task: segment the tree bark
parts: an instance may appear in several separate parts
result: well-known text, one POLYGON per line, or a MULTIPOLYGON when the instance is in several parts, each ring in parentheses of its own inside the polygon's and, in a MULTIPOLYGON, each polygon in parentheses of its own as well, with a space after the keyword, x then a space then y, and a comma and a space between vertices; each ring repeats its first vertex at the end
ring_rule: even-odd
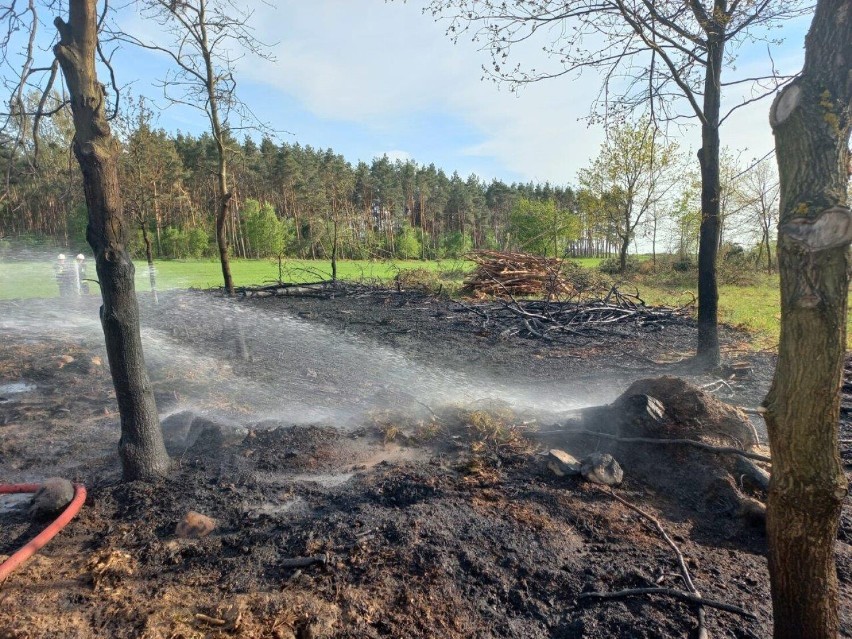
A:
POLYGON ((780 218, 777 257, 781 283, 781 335, 777 368, 765 405, 773 464, 767 513, 770 571, 776 639, 801 639, 837 637, 838 631, 838 587, 833 553, 841 507, 848 488, 837 449, 840 395, 845 352, 849 259, 848 248, 852 233, 852 221, 847 201, 847 171, 852 85, 852 0, 819 0, 807 39, 804 72, 778 95, 769 114, 775 137, 781 189, 780 218))
POLYGON ((157 293, 155 269, 153 259, 152 244, 150 239, 145 221, 143 220, 140 224, 143 236, 143 240, 145 245, 147 263, 148 267, 149 279, 153 299, 155 304, 158 304, 158 297, 157 293))
POLYGON ((338 238, 338 223, 336 215, 333 220, 333 239, 331 255, 331 278, 333 282, 337 282, 337 260, 338 238))
POLYGON ((229 258, 229 245, 227 237, 227 221, 232 195, 228 188, 227 181, 227 162, 225 144, 225 134, 223 130, 219 113, 219 98, 216 94, 217 77, 214 71, 210 45, 208 41, 206 26, 206 2, 199 2, 199 10, 198 25, 202 40, 201 47, 205 65, 205 73, 208 104, 208 111, 217 151, 217 198, 219 207, 216 216, 216 234, 221 266, 226 293, 230 296, 234 296, 234 287, 229 258))
POLYGON ((716 264, 719 240, 720 186, 719 154, 720 150, 719 125, 721 102, 721 72, 724 50, 724 26, 719 26, 717 31, 708 28, 708 45, 703 107, 702 146, 698 153, 702 183, 698 265, 698 338, 696 359, 704 368, 714 368, 720 361, 718 330, 718 294, 716 264))
POLYGON ((621 238, 621 245, 619 249, 619 271, 621 274, 625 274, 627 270, 627 252, 628 254, 630 236, 628 235, 621 238))
POLYGON ((96 0, 70 0, 69 22, 56 17, 55 24, 61 38, 53 50, 63 72, 69 92, 75 130, 73 148, 82 171, 84 189, 89 216, 87 239, 94 252, 103 301, 100 312, 109 363, 121 420, 120 456, 125 480, 149 480, 165 475, 169 466, 153 394, 145 367, 141 343, 138 306, 134 286, 134 267, 125 246, 132 226, 123 213, 117 174, 118 145, 112 136, 104 114, 105 92, 96 75, 97 13, 96 0))

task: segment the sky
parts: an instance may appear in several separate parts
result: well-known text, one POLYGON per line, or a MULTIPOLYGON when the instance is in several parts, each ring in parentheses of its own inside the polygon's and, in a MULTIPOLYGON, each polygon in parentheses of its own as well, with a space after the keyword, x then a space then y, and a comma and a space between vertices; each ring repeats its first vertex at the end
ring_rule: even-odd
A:
MULTIPOLYGON (((601 126, 589 126, 584 119, 601 82, 594 72, 527 85, 518 93, 481 79, 482 65, 489 62, 489 54, 467 38, 454 45, 445 33, 447 25, 421 13, 422 3, 378 0, 280 0, 269 3, 253 0, 254 14, 251 23, 259 40, 270 44, 274 62, 245 56, 238 62, 237 75, 239 97, 263 120, 279 131, 279 141, 332 149, 353 163, 386 154, 393 159, 411 159, 465 175, 475 173, 487 181, 549 181, 555 184, 575 184, 577 171, 592 162, 605 135, 601 126)), ((722 129, 723 142, 746 159, 763 156, 773 148, 768 119, 769 100, 739 111, 722 129)), ((114 63, 120 84, 129 84, 133 94, 151 96, 155 105, 165 105, 155 79, 163 75, 167 61, 162 54, 138 49, 117 52, 114 63)), ((782 72, 795 72, 801 68, 804 35, 809 19, 784 26, 785 44, 772 47, 773 60, 782 72)), ((199 135, 208 126, 201 113, 173 106, 159 114, 158 126, 199 135)), ((737 75, 750 73, 766 63, 764 44, 757 52, 745 51, 738 64, 737 75)), ((150 23, 130 15, 119 15, 136 33, 156 39, 158 30, 150 23)), ((697 149, 701 133, 696 125, 675 133, 684 149, 697 149)), ((534 66, 544 64, 544 54, 536 47, 523 52, 524 61, 534 66)))

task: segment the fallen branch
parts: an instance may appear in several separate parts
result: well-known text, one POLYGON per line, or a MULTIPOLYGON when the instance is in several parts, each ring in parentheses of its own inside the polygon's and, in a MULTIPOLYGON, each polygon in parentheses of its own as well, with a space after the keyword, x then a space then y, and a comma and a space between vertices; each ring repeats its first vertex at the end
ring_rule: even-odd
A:
POLYGON ((669 445, 685 445, 719 454, 731 454, 766 463, 771 463, 771 458, 767 456, 742 450, 738 448, 726 446, 717 446, 690 439, 665 439, 638 437, 621 437, 612 434, 586 430, 564 430, 560 431, 548 431, 552 434, 561 433, 567 433, 600 437, 624 443, 635 443, 669 445))
POLYGON ((198 621, 214 626, 224 626, 228 623, 226 620, 213 617, 207 615, 202 613, 196 613, 194 618, 198 621))
POLYGON ((298 568, 307 567, 317 563, 322 564, 326 564, 330 561, 328 555, 315 555, 315 556, 287 558, 280 560, 279 565, 284 568, 298 568))
MULTIPOLYGON (((681 575, 689 591, 698 598, 702 595, 695 585, 690 574, 684 558, 678 546, 668 534, 660 522, 654 517, 615 493, 610 487, 609 489, 604 491, 611 497, 638 514, 643 518, 652 523, 675 554, 681 575)), ((702 638, 707 637, 705 611, 703 606, 699 605, 697 614, 698 618, 698 628, 697 637, 702 638)))
POLYGON ((603 299, 581 300, 578 294, 567 300, 560 300, 551 296, 546 300, 523 300, 516 296, 522 295, 493 276, 481 275, 484 282, 491 278, 490 285, 498 299, 494 303, 458 304, 462 309, 477 316, 490 324, 503 335, 520 333, 540 339, 553 339, 553 334, 579 334, 591 332, 611 331, 614 326, 628 326, 639 327, 689 321, 685 310, 666 307, 646 307, 637 296, 621 293, 615 288, 603 299))
POLYGON ((670 588, 654 587, 628 589, 611 592, 591 592, 578 594, 578 599, 613 599, 644 595, 658 595, 671 597, 679 600, 717 609, 739 615, 754 621, 758 620, 756 615, 744 609, 734 605, 698 596, 692 593, 670 588))

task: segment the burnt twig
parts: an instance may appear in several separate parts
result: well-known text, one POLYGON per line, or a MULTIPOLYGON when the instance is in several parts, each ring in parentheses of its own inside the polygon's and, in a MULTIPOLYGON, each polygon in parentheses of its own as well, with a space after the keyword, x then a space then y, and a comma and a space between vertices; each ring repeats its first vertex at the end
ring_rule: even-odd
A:
POLYGON ((578 599, 613 599, 643 595, 656 595, 667 596, 687 602, 693 603, 721 610, 742 616, 751 620, 757 620, 756 615, 744 609, 734 605, 698 596, 692 593, 670 588, 656 587, 636 588, 610 592, 591 592, 578 594, 578 599))
MULTIPOLYGON (((694 584, 682 553, 678 546, 668 534, 658 519, 649 514, 622 497, 618 495, 611 489, 605 491, 608 495, 638 514, 643 518, 653 524, 654 526, 675 554, 681 575, 690 593, 701 598, 701 593, 694 584)), ((703 605, 699 605, 697 613, 698 619, 698 637, 707 637, 706 626, 705 611, 703 605)))
POLYGON ((307 567, 316 564, 321 564, 326 565, 329 561, 329 557, 327 554, 304 557, 286 558, 280 560, 279 565, 284 568, 298 568, 307 567))
POLYGON ((666 445, 683 445, 690 446, 714 453, 723 454, 731 454, 766 463, 771 463, 771 458, 767 456, 751 452, 728 446, 716 446, 695 440, 687 439, 663 439, 639 437, 621 437, 612 434, 587 430, 564 430, 555 432, 559 432, 600 437, 625 443, 636 443, 666 445))

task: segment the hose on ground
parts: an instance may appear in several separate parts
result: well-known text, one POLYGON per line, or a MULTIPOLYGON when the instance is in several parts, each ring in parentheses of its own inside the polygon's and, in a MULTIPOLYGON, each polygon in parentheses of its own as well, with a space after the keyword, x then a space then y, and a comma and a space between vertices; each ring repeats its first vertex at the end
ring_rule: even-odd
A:
MULTIPOLYGON (((84 486, 76 483, 73 499, 59 516, 40 533, 24 546, 14 553, 0 565, 0 584, 4 581, 12 572, 44 546, 69 523, 80 510, 86 498, 86 490, 84 486)), ((39 484, 0 484, 0 494, 35 493, 43 486, 39 484)))

